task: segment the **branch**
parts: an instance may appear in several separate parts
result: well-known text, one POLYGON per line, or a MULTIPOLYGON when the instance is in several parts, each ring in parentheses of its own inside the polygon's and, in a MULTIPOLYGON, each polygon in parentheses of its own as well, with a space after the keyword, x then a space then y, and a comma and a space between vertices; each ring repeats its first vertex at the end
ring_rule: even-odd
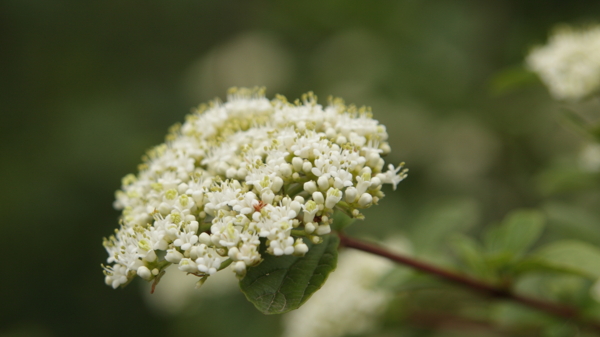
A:
POLYGON ((410 267, 415 269, 464 286, 480 293, 491 297, 510 300, 521 304, 553 315, 558 317, 577 321, 600 333, 600 323, 585 319, 581 313, 577 308, 567 305, 554 303, 516 294, 507 289, 497 287, 465 275, 459 274, 453 271, 445 270, 433 265, 419 261, 409 257, 394 253, 376 245, 346 236, 342 233, 338 232, 340 243, 343 246, 367 252, 387 258, 393 261, 410 267))

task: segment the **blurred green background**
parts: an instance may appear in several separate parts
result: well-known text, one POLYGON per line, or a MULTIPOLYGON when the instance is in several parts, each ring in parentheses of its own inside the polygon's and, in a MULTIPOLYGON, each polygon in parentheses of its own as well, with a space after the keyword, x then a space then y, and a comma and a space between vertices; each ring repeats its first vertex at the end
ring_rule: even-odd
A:
MULTIPOLYGON (((100 265, 107 257, 100 241, 117 227, 118 212, 111 205, 123 175, 134 172, 145 150, 163 141, 168 126, 183 120, 190 108, 217 96, 223 98, 229 86, 266 86, 269 98, 280 92, 292 100, 311 90, 325 103, 328 95, 341 96, 349 103, 372 106, 376 118, 387 126, 392 152, 388 160, 395 164, 405 160, 410 175, 359 223, 351 229, 356 236, 384 237, 397 232, 407 236, 419 256, 445 261, 444 236, 457 230, 474 236, 516 207, 538 207, 546 211, 550 224, 544 239, 572 237, 600 245, 598 173, 580 171, 577 161, 585 140, 559 123, 558 111, 566 105, 552 101, 544 87, 522 69, 523 60, 531 46, 545 42, 550 29, 560 23, 585 24, 600 19, 600 3, 587 1, 477 1, 473 0, 437 1, 133 1, 1 0, 0 5, 0 64, 2 216, 2 266, 0 277, 0 336, 236 336, 277 336, 281 330, 279 317, 261 316, 237 291, 205 299, 200 297, 183 313, 170 313, 148 304, 146 284, 136 282, 125 289, 113 290, 104 284, 100 265)), ((407 321, 403 336, 434 336, 407 321)), ((597 117, 597 102, 573 106, 590 118, 597 117)))

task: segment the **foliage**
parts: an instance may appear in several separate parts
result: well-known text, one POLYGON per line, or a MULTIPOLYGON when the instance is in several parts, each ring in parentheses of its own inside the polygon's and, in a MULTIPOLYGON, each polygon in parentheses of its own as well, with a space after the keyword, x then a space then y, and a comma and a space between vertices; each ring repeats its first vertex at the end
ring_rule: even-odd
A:
POLYGON ((283 257, 277 257, 267 254, 261 264, 250 269, 246 275, 240 282, 240 287, 247 299, 255 305, 257 309, 266 314, 281 314, 296 309, 309 299, 311 295, 323 285, 329 273, 335 269, 337 260, 337 254, 339 239, 334 235, 327 235, 321 244, 314 245, 307 241, 310 249, 304 257, 287 256, 283 257))

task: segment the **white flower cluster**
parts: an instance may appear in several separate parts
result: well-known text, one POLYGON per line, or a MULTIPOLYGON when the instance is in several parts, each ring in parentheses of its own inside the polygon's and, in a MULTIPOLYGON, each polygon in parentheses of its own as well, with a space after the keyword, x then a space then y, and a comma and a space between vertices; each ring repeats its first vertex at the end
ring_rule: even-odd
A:
POLYGON ((577 30, 564 26, 557 29, 551 37, 547 45, 534 48, 528 56, 526 61, 529 68, 538 74, 544 83, 548 86, 551 93, 556 99, 577 100, 592 94, 600 89, 600 26, 594 26, 584 30, 577 30))
POLYGON ((239 277, 244 277, 247 268, 259 264, 262 259, 259 249, 262 241, 269 255, 304 255, 309 249, 304 239, 318 244, 331 230, 332 214, 336 209, 356 218, 363 218, 359 210, 369 207, 383 197, 382 184, 397 185, 406 175, 406 170, 392 165, 384 172, 384 162, 381 156, 390 152, 385 127, 372 118, 369 109, 344 105, 340 99, 334 100, 326 107, 319 105, 312 94, 303 95, 303 102, 288 103, 282 95, 269 102, 261 89, 232 89, 226 103, 214 102, 187 117, 184 124, 173 127, 166 142, 149 151, 137 175, 128 175, 123 180, 122 189, 116 193, 115 207, 122 210, 121 225, 114 235, 104 240, 109 265, 104 266, 106 283, 116 288, 129 282, 135 275, 157 282, 168 265, 177 264, 180 271, 201 277, 200 285, 211 275, 229 265, 239 277))

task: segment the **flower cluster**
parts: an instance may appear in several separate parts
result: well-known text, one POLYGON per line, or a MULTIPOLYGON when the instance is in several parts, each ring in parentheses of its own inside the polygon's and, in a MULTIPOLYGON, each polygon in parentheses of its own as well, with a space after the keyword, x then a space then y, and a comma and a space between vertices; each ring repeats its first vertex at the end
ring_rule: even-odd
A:
POLYGON ((585 30, 576 30, 567 26, 558 28, 550 38, 546 46, 534 48, 527 58, 527 66, 537 73, 548 87, 552 95, 558 99, 576 100, 586 97, 600 89, 600 26, 595 26, 585 30))
POLYGON ((228 266, 240 277, 244 277, 247 268, 259 264, 265 252, 274 255, 304 255, 309 249, 304 239, 316 244, 331 231, 333 211, 342 211, 355 218, 362 218, 361 210, 376 204, 383 195, 381 188, 383 184, 397 185, 406 175, 406 170, 390 165, 386 171, 381 156, 390 152, 385 127, 372 118, 370 109, 344 105, 340 99, 332 100, 327 107, 320 106, 312 94, 303 95, 303 100, 291 104, 281 95, 271 101, 265 98, 262 89, 231 89, 226 103, 214 102, 187 116, 185 124, 173 126, 165 142, 149 151, 137 175, 127 175, 123 180, 121 190, 116 193, 115 207, 122 210, 120 226, 114 235, 104 240, 109 265, 104 266, 106 283, 116 288, 127 283, 136 275, 144 279, 158 281, 167 266, 175 263, 180 271, 201 277, 199 284, 218 271, 228 266))

